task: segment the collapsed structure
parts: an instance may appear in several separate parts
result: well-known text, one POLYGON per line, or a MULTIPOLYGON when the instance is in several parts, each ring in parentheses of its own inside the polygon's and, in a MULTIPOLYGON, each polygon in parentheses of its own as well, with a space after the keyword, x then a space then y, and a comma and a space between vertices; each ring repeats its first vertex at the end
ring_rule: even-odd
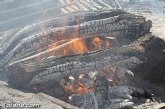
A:
MULTIPOLYGON (((71 15, 60 16, 50 20, 44 21, 40 23, 31 25, 25 27, 20 30, 13 30, 7 33, 2 34, 2 39, 4 43, 1 51, 0 57, 0 61, 2 72, 5 73, 9 84, 17 88, 24 87, 28 88, 32 88, 36 85, 47 83, 53 81, 59 82, 65 77, 73 76, 75 78, 79 77, 82 74, 89 74, 90 72, 101 71, 105 72, 103 68, 119 68, 124 76, 126 72, 130 74, 131 71, 135 71, 143 66, 144 66, 148 69, 153 68, 157 61, 164 60, 164 55, 162 50, 164 46, 163 42, 159 39, 154 37, 150 34, 149 34, 152 23, 150 20, 146 21, 145 17, 141 16, 134 15, 121 10, 107 10, 105 11, 77 12, 70 14, 71 15), (152 49, 156 49, 159 48, 157 53, 161 56, 158 58, 153 58, 155 53, 152 49), (151 63, 155 61, 155 64, 151 64, 150 66, 146 67, 145 64, 151 63), (153 44, 160 42, 160 47, 153 44)), ((88 93, 87 98, 90 99, 96 99, 99 101, 94 100, 94 107, 100 109, 106 107, 109 102, 104 102, 108 99, 106 95, 109 93, 109 83, 105 80, 111 78, 107 78, 100 76, 96 76, 96 81, 102 81, 100 82, 96 82, 95 98, 92 93, 88 93), (92 96, 94 98, 89 98, 92 96)), ((126 92, 132 90, 129 94, 137 96, 138 95, 144 96, 151 99, 152 95, 147 92, 143 90, 132 87, 126 87, 118 87, 122 89, 120 90, 126 89, 126 92)), ((112 95, 119 88, 114 88, 115 91, 111 90, 112 95)), ((120 73, 120 78, 117 78, 122 81, 123 76, 120 73)), ((131 105, 133 104, 129 102, 123 106, 131 105)), ((129 85, 128 83, 121 85, 129 85)), ((104 74, 109 76, 109 73, 104 74)), ((114 106, 121 107, 116 105, 112 105, 114 106)), ((108 107, 112 109, 112 106, 108 107)))
MULTIPOLYGON (((63 72, 68 72, 68 76, 71 73, 70 70, 75 70, 77 69, 76 73, 80 72, 81 68, 87 70, 82 66, 86 65, 87 66, 91 64, 92 69, 95 69, 95 67, 104 65, 98 61, 103 61, 101 57, 96 57, 94 56, 103 53, 103 58, 108 58, 105 59, 106 63, 102 62, 106 65, 107 63, 114 64, 110 62, 113 58, 115 62, 122 61, 120 57, 125 59, 119 49, 123 50, 124 53, 128 51, 123 49, 131 48, 129 47, 123 47, 124 44, 130 44, 134 40, 140 37, 146 33, 148 33, 151 27, 151 21, 145 21, 145 17, 137 16, 133 15, 120 10, 109 10, 111 11, 95 12, 85 12, 73 14, 66 16, 59 17, 50 21, 46 21, 40 24, 35 24, 24 28, 17 32, 14 31, 14 33, 8 36, 4 37, 4 39, 7 38, 6 42, 4 43, 4 47, 1 56, 2 61, 1 62, 1 66, 10 70, 7 72, 9 76, 11 75, 16 77, 13 79, 9 79, 9 82, 14 85, 23 84, 26 80, 26 76, 22 81, 15 82, 18 80, 16 75, 19 73, 22 75, 30 74, 27 72, 31 72, 30 75, 35 76, 36 74, 43 75, 52 74, 54 73, 62 76, 66 74, 63 72), (88 38, 91 38, 98 36, 104 40, 109 38, 115 39, 120 42, 119 47, 115 47, 115 44, 106 49, 102 49, 97 51, 87 52, 89 51, 79 53, 72 57, 62 54, 64 53, 55 54, 61 49, 73 40, 77 39, 77 40, 81 39, 86 41, 88 44, 87 40, 92 40, 88 38), (95 58, 89 63, 85 61, 91 54, 95 58), (115 58, 115 50, 117 53, 119 58, 115 58), (54 47, 50 48, 53 44, 57 45, 54 47), (42 24, 44 29, 41 31, 42 24), (61 43, 58 48, 58 42, 61 43), (60 58, 60 63, 57 62, 60 58), (95 64, 98 60, 97 66, 95 64), (60 46, 65 43, 66 45, 60 46), (82 62, 80 61, 82 57, 82 62), (12 71, 15 69, 17 71, 12 71), (64 59, 64 62, 61 60, 64 59), (17 80, 14 82, 13 80, 17 80), (114 51, 111 53, 109 52, 114 51)), ((48 76, 46 80, 50 80, 48 76)), ((29 80, 29 77, 27 77, 27 80, 29 80)), ((51 75, 50 78, 53 79, 51 75)))

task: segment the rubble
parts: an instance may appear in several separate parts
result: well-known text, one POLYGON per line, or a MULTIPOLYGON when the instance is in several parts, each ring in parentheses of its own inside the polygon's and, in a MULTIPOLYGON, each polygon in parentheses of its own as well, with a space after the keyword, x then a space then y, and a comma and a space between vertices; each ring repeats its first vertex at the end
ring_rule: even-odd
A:
MULTIPOLYGON (((28 98, 26 100, 22 99, 24 102, 28 100, 32 102, 34 98, 39 102, 54 102, 49 106, 43 108, 54 108, 55 104, 59 105, 67 109, 76 109, 80 108, 87 109, 120 109, 125 108, 136 109, 157 108, 163 109, 165 97, 163 82, 164 84, 164 79, 165 45, 165 41, 150 33, 150 29, 152 25, 152 21, 145 18, 145 17, 132 14, 117 9, 117 10, 81 12, 74 12, 69 15, 60 16, 56 18, 37 24, 30 25, 20 30, 15 29, 15 30, 5 32, 1 34, 0 43, 5 42, 4 45, 0 45, 0 63, 2 75, 5 75, 9 84, 16 88, 27 90, 38 94, 31 94, 32 99, 28 98), (40 27, 43 23, 46 26, 41 31, 40 27), (74 46, 74 44, 82 50, 78 51, 74 46), (47 93, 45 94, 39 92, 41 92, 47 93), (45 95, 47 94, 52 96, 45 95), (55 97, 60 99, 53 98, 55 97)), ((22 95, 14 95, 17 90, 13 89, 15 91, 6 94, 3 90, 8 90, 9 86, 1 85, 2 97, 7 103, 10 96, 14 97, 14 101, 17 97, 25 97, 26 93, 22 93, 22 95)))
POLYGON ((125 67, 126 63, 138 64, 141 62, 137 57, 136 59, 136 54, 140 54, 141 50, 135 48, 131 43, 138 38, 149 32, 152 23, 150 20, 146 21, 144 17, 140 16, 133 15, 121 10, 110 10, 106 11, 94 11, 88 12, 72 13, 71 15, 61 16, 53 20, 42 22, 46 25, 45 30, 40 30, 41 24, 36 24, 23 28, 17 32, 13 31, 9 34, 3 35, 2 40, 6 40, 3 46, 3 51, 1 55, 1 59, 0 63, 4 73, 6 72, 7 77, 9 83, 16 87, 22 86, 28 83, 31 84, 43 82, 54 79, 58 81, 61 77, 66 76, 73 74, 75 77, 76 73, 78 76, 80 72, 85 71, 82 73, 88 73, 97 69, 108 66, 110 67, 121 66, 125 67), (113 39, 106 39, 106 35, 114 37, 113 39), (134 52, 134 56, 126 55, 132 52, 134 52), (82 50, 75 52, 73 51, 77 51, 76 46, 82 50), (24 75, 20 79, 18 75, 24 75), (120 42, 120 45, 116 44, 117 41, 120 42), (13 77, 17 80, 8 78, 13 77), (91 60, 87 60, 90 56, 91 60), (81 44, 79 46, 75 44, 81 44), (98 59, 96 61, 94 57, 98 59), (12 71, 14 67, 15 71, 12 71), (8 40, 5 39, 8 37, 8 40), (66 63, 66 59, 68 62, 66 63), (63 19, 64 21, 60 20, 63 19), (58 61, 61 60, 61 62, 58 61))

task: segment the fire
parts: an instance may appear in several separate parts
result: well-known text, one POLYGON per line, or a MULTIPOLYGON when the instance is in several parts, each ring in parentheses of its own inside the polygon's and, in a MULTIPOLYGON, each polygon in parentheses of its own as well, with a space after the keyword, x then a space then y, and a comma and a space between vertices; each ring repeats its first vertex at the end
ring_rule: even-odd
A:
MULTIPOLYGON (((102 38, 98 36, 84 36, 78 37, 79 26, 76 27, 76 28, 71 34, 72 37, 68 39, 68 38, 65 33, 66 31, 66 26, 63 27, 60 28, 62 29, 58 32, 58 36, 56 32, 49 36, 45 36, 48 37, 49 37, 51 41, 52 41, 50 45, 47 45, 45 44, 49 42, 41 42, 39 45, 37 52, 41 54, 34 59, 37 61, 43 60, 42 59, 54 56, 66 56, 70 55, 81 54, 97 50, 104 48, 107 48, 111 46, 110 40, 103 38, 102 38), (42 47, 42 49, 38 49, 41 47, 42 47), (41 52, 43 53, 40 53, 41 52)), ((77 23, 77 25, 80 25, 80 21, 78 18, 77 23)), ((64 21, 66 24, 67 25, 68 22, 64 21)), ((48 40, 46 39, 45 39, 46 41, 48 40)))
POLYGON ((107 48, 111 46, 109 45, 111 45, 109 40, 103 40, 99 37, 89 38, 84 38, 80 37, 82 38, 76 38, 69 40, 62 40, 52 44, 48 49, 59 48, 55 50, 54 50, 53 54, 50 55, 66 55, 64 56, 68 55, 81 54, 92 51, 101 49, 102 48, 107 48))
POLYGON ((60 39, 60 40, 55 42, 50 45, 49 45, 46 47, 39 50, 38 52, 43 51, 47 52, 46 55, 38 55, 38 58, 37 56, 36 61, 38 61, 46 57, 57 56, 61 56, 59 55, 65 56, 78 54, 82 54, 93 51, 98 50, 104 48, 108 48, 112 45, 111 44, 110 40, 101 38, 96 36, 97 37, 84 37, 69 39, 60 39))
POLYGON ((68 94, 69 93, 71 96, 73 94, 77 94, 84 95, 88 93, 93 91, 94 93, 95 89, 95 86, 88 88, 86 87, 82 84, 78 82, 78 83, 73 84, 75 85, 70 85, 64 86, 64 88, 68 94))
POLYGON ((68 44, 64 49, 64 55, 78 54, 80 54, 88 51, 88 48, 86 44, 84 39, 82 38, 78 39, 78 38, 74 39, 73 39, 72 43, 68 44))
POLYGON ((85 95, 89 93, 90 92, 95 92, 96 88, 95 83, 94 85, 94 80, 87 74, 85 75, 81 75, 80 74, 79 79, 75 79, 75 78, 71 76, 72 77, 67 77, 62 79, 60 83, 61 83, 61 85, 65 90, 65 97, 67 98, 71 95, 76 94, 85 95))
POLYGON ((110 47, 110 45, 111 45, 109 41, 107 39, 106 44, 106 48, 110 47))
POLYGON ((99 37, 95 37, 92 41, 93 46, 94 44, 94 48, 96 48, 101 49, 102 47, 102 43, 103 43, 101 39, 99 37))
MULTIPOLYGON (((72 37, 68 38, 65 33, 66 33, 66 26, 60 27, 58 28, 60 28, 58 32, 54 32, 54 33, 48 36, 45 37, 50 37, 49 38, 50 40, 45 39, 47 42, 41 42, 37 48, 36 48, 37 50, 38 48, 37 53, 43 52, 43 54, 37 56, 36 61, 53 56, 61 56, 59 55, 65 56, 77 54, 81 54, 97 50, 104 48, 106 48, 110 47, 111 43, 109 39, 98 37, 100 36, 84 36, 78 37, 78 33, 80 28, 80 19, 76 19, 78 20, 76 21, 78 26, 76 26, 75 30, 71 33, 70 33, 72 37), (51 42, 51 44, 49 43, 49 41, 52 41, 51 42), (43 49, 39 49, 39 48, 43 47, 41 48, 43 49), (45 45, 48 44, 50 45, 45 45)), ((69 23, 66 21, 64 21, 64 25, 66 25, 69 23)), ((71 0, 71 3, 74 3, 75 1, 76 0, 71 0)), ((44 31, 44 30, 44 25, 40 28, 43 28, 42 31, 44 31)))

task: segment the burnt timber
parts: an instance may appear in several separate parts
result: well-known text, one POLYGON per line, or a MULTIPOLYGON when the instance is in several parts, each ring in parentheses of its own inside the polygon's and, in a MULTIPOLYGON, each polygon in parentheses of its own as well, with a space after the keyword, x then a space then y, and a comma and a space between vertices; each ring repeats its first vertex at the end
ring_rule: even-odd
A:
POLYGON ((7 42, 2 45, 1 56, 1 65, 2 67, 6 65, 13 58, 17 58, 14 60, 18 60, 19 55, 18 54, 24 55, 25 54, 27 50, 31 50, 35 51, 41 48, 43 48, 43 46, 47 46, 54 42, 54 39, 58 39, 63 36, 65 36, 62 38, 68 39, 75 38, 73 37, 96 36, 104 37, 109 36, 114 36, 118 38, 118 40, 120 40, 126 43, 128 40, 127 41, 123 41, 123 40, 133 36, 139 37, 149 32, 150 29, 152 24, 151 21, 145 21, 145 18, 141 16, 136 16, 125 12, 120 10, 114 11, 116 10, 111 10, 113 11, 97 12, 83 12, 80 14, 75 14, 68 16, 61 17, 57 18, 52 21, 48 21, 40 24, 32 25, 26 27, 15 33, 10 33, 8 37, 8 32, 4 33, 4 37, 2 38, 2 42, 7 42), (46 30, 44 29, 42 32, 41 30, 42 25, 46 30), (40 47, 33 47, 37 45, 40 47), (42 42, 42 44, 39 43, 42 42))
MULTIPOLYGON (((29 84, 37 84, 51 80, 59 80, 62 76, 77 75, 81 73, 89 73, 90 71, 94 71, 106 66, 110 67, 119 66, 124 66, 125 69, 133 68, 135 66, 145 61, 140 58, 145 56, 142 49, 144 47, 137 47, 134 41, 138 39, 148 33, 152 25, 152 21, 146 21, 144 17, 140 16, 133 15, 123 11, 119 10, 107 10, 109 11, 98 12, 100 11, 85 12, 73 14, 56 18, 56 19, 51 20, 25 27, 19 31, 17 30, 10 32, 2 34, 2 40, 6 41, 2 48, 1 55, 1 68, 6 72, 9 83, 16 87, 23 86, 29 84), (51 44, 62 36, 64 36, 63 38, 68 40, 72 39, 76 37, 78 38, 85 37, 83 38, 97 36, 105 38, 109 36, 117 38, 120 42, 120 46, 116 46, 82 54, 78 54, 67 56, 56 56, 48 57, 45 55, 52 51, 43 49, 51 44), (46 56, 44 59, 35 62, 33 58, 39 56, 46 56), (45 27, 43 31, 41 29, 41 24, 45 27), (34 51, 39 50, 39 53, 34 51), (14 77, 16 79, 10 79, 14 77), (34 47, 37 45, 37 48, 34 47)), ((54 51, 54 49, 51 50, 54 51)))

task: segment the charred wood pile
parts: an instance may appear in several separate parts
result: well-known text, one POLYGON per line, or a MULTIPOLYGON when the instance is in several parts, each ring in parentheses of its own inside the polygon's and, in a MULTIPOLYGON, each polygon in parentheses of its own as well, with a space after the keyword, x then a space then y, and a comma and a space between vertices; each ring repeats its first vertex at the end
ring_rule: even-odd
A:
POLYGON ((145 17, 131 14, 121 10, 109 10, 105 11, 75 12, 69 15, 60 16, 54 19, 31 25, 26 26, 26 27, 5 32, 1 34, 1 43, 4 42, 0 49, 0 64, 1 72, 6 76, 8 83, 17 88, 25 88, 34 92, 43 92, 64 100, 80 108, 89 109, 116 109, 126 107, 132 107, 148 99, 154 102, 153 93, 158 94, 163 94, 154 88, 155 85, 149 85, 150 83, 160 82, 157 84, 164 82, 164 73, 160 69, 160 65, 163 70, 165 59, 165 54, 163 50, 165 50, 165 45, 164 41, 151 34, 149 29, 153 26, 151 21, 146 21, 145 17))

